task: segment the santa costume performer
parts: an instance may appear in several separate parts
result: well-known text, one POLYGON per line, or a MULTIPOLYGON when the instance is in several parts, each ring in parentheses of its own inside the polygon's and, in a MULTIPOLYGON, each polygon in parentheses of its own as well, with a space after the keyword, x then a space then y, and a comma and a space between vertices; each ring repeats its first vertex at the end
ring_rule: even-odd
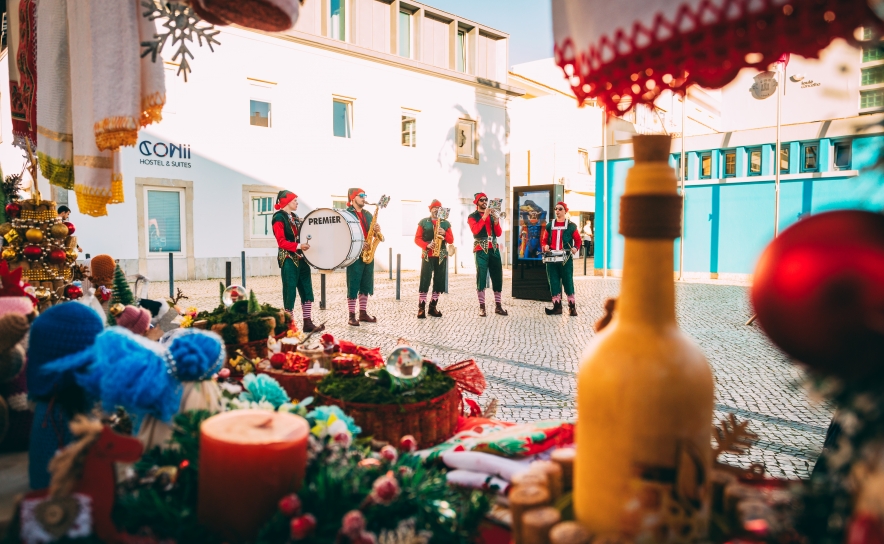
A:
POLYGON ((544 252, 548 252, 552 250, 563 250, 568 253, 564 262, 546 262, 546 269, 553 305, 552 309, 544 308, 547 315, 561 315, 563 310, 560 292, 564 289, 569 305, 569 315, 577 316, 576 308, 574 283, 573 278, 573 256, 577 254, 582 244, 582 239, 576 225, 568 219, 568 206, 563 202, 558 202, 555 207, 555 219, 547 224, 541 234, 541 246, 544 252))
MULTIPOLYGON (((359 326, 361 322, 373 323, 377 321, 377 317, 367 314, 368 297, 373 295, 374 279, 374 261, 367 263, 363 262, 362 258, 358 258, 346 268, 346 279, 349 316, 348 324, 352 326, 359 326), (356 316, 357 296, 359 305, 359 314, 356 316)), ((349 202, 347 209, 359 220, 363 234, 367 241, 369 229, 374 228, 375 234, 381 241, 385 240, 380 233, 380 227, 377 223, 372 227, 373 216, 370 212, 364 209, 366 196, 365 191, 359 188, 353 188, 348 191, 349 202)))
POLYGON ((442 220, 439 228, 442 233, 441 248, 436 248, 434 241, 436 227, 438 222, 437 215, 442 206, 440 202, 434 199, 429 207, 431 215, 419 221, 415 237, 415 243, 422 248, 422 258, 419 289, 419 309, 417 317, 421 319, 425 318, 427 313, 434 317, 442 317, 442 313, 437 308, 439 295, 444 291, 447 271, 447 246, 454 241, 450 223, 446 220, 442 220), (431 301, 428 310, 426 306, 427 295, 431 280, 433 289, 431 301))
POLYGON ((304 261, 301 251, 309 249, 309 243, 297 243, 301 221, 295 213, 298 206, 298 198, 296 194, 286 190, 282 190, 278 194, 275 206, 276 211, 272 218, 272 227, 279 248, 277 258, 281 271, 283 290, 283 301, 284 311, 293 319, 293 311, 297 293, 301 298, 304 332, 311 332, 317 329, 312 320, 312 304, 314 299, 310 266, 304 261))
POLYGON ((483 317, 487 316, 485 305, 485 290, 487 286, 487 278, 490 273, 495 302, 495 313, 504 316, 508 315, 507 311, 502 308, 502 262, 498 244, 498 237, 502 235, 502 230, 498 219, 488 206, 488 196, 484 193, 475 193, 473 203, 477 206, 477 210, 468 216, 468 222, 474 238, 473 250, 475 258, 477 273, 477 290, 479 305, 479 315, 483 317))

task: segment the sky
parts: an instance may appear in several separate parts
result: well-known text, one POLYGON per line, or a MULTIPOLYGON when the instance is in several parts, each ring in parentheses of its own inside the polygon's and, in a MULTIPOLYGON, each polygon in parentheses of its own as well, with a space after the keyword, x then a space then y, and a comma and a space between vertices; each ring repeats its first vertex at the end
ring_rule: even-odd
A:
POLYGON ((553 44, 550 0, 420 0, 425 4, 510 34, 509 52, 510 56, 510 66, 553 56, 553 44))

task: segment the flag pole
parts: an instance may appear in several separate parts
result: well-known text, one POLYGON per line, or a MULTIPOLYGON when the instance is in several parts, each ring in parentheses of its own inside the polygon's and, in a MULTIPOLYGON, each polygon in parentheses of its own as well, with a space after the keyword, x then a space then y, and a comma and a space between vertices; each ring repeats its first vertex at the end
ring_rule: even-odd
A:
POLYGON ((603 127, 603 205, 604 214, 602 246, 603 268, 603 278, 607 278, 608 266, 607 256, 608 252, 608 245, 609 241, 608 236, 609 212, 608 207, 608 178, 607 137, 607 111, 605 107, 602 107, 603 127))
POLYGON ((774 228, 774 238, 778 237, 780 208, 780 199, 781 143, 780 139, 781 121, 781 88, 785 83, 781 78, 781 73, 782 63, 778 61, 776 70, 777 84, 776 90, 777 96, 776 106, 777 110, 776 115, 776 147, 774 164, 775 174, 775 205, 774 228))
POLYGON ((686 120, 687 100, 688 90, 686 87, 682 102, 681 142, 681 149, 679 161, 679 176, 678 176, 682 201, 682 210, 681 233, 679 244, 679 271, 678 280, 683 281, 683 269, 685 234, 684 218, 685 210, 685 166, 686 162, 685 147, 686 120))

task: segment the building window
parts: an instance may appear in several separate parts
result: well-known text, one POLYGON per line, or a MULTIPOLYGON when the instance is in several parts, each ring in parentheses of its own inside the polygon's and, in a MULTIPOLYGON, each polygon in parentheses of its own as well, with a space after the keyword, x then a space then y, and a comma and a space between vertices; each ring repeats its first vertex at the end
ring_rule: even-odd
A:
POLYGON ((250 234, 252 238, 268 238, 273 237, 272 228, 272 217, 275 212, 274 207, 274 196, 269 194, 262 195, 250 194, 250 219, 251 229, 250 234))
POLYGON ((456 122, 455 135, 456 161, 478 164, 477 137, 477 128, 476 121, 465 119, 461 119, 456 122))
POLYGON ((864 86, 884 83, 884 65, 861 69, 861 85, 864 86))
MULTIPOLYGON (((686 154, 683 166, 683 170, 684 174, 683 178, 678 178, 686 180, 688 177, 689 172, 688 167, 688 157, 686 154)), ((678 175, 679 166, 681 157, 680 154, 674 154, 674 164, 673 168, 675 169, 677 177, 678 175)))
POLYGON ((352 116, 352 102, 339 99, 333 99, 333 132, 335 137, 351 138, 352 116))
POLYGON ((182 252, 184 205, 184 189, 176 189, 146 188, 146 227, 149 253, 158 254, 182 252))
POLYGON ((250 100, 250 125, 269 128, 271 125, 270 115, 271 109, 271 104, 267 102, 255 100, 250 100))
POLYGON ((401 117, 401 145, 407 147, 416 147, 416 118, 414 114, 410 112, 402 112, 401 117))
POLYGON ((724 151, 724 171, 723 173, 724 177, 734 177, 736 174, 736 151, 734 150, 724 151))
POLYGON ((582 174, 587 175, 591 174, 591 171, 589 158, 588 151, 583 149, 578 149, 578 174, 582 174))
POLYGON ((754 149, 748 150, 749 162, 748 174, 751 176, 756 175, 760 175, 762 170, 762 153, 761 149, 754 149))
POLYGON ((877 89, 873 90, 860 92, 860 109, 875 108, 879 108, 884 107, 884 89, 877 89))
POLYGON ((790 172, 790 149, 788 144, 784 145, 781 144, 780 151, 780 172, 787 174, 790 172))
POLYGON ((813 144, 802 144, 802 172, 814 172, 819 170, 818 157, 819 145, 815 143, 813 144))
POLYGON ((851 141, 845 141, 843 142, 836 142, 834 145, 834 165, 836 170, 848 170, 851 168, 852 150, 851 141))
POLYGON ((711 152, 705 152, 699 154, 700 164, 700 179, 707 179, 711 178, 712 170, 711 152))
POLYGON ((333 197, 332 206, 333 204, 333 209, 343 210, 347 208, 347 200, 341 197, 337 198, 333 197))
POLYGON ((881 45, 866 45, 862 47, 862 61, 863 63, 876 61, 884 59, 884 52, 880 46, 881 45))
POLYGON ((467 41, 467 34, 465 30, 457 30, 456 59, 456 71, 461 72, 466 72, 467 63, 466 59, 467 41))
POLYGON ((347 0, 330 0, 330 38, 342 41, 346 41, 346 6, 347 0))
POLYGON ((398 17, 399 28, 398 29, 398 55, 411 59, 412 30, 411 28, 412 20, 412 15, 406 11, 400 11, 398 17))

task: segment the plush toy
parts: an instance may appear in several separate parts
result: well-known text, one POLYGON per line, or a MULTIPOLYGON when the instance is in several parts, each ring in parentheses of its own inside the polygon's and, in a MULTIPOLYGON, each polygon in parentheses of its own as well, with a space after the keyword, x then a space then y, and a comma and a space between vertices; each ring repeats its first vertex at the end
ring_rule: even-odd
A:
POLYGON ((91 403, 84 391, 76 382, 72 371, 61 370, 57 371, 47 368, 52 361, 87 349, 94 343, 97 336, 104 328, 104 319, 88 306, 75 302, 66 302, 49 307, 31 323, 26 370, 29 396, 36 404, 30 439, 29 454, 29 467, 30 485, 32 489, 41 489, 49 486, 49 475, 47 467, 55 452, 71 442, 72 438, 69 429, 69 422, 74 415, 88 412, 91 408, 91 403))
POLYGON ((118 406, 142 420, 138 434, 147 449, 166 445, 172 434, 171 421, 177 413, 197 409, 219 412, 222 407, 220 390, 212 378, 222 366, 226 356, 221 338, 216 334, 196 329, 178 329, 166 335, 157 343, 119 327, 111 327, 100 335, 92 348, 59 360, 51 364, 50 371, 58 373, 73 372, 79 385, 96 398, 101 399, 104 410, 112 413, 118 406))
POLYGON ((24 377, 25 351, 21 342, 26 336, 30 326, 28 318, 18 313, 8 313, 0 317, 0 451, 18 451, 26 447, 29 427, 32 415, 27 405, 26 388, 24 377))

